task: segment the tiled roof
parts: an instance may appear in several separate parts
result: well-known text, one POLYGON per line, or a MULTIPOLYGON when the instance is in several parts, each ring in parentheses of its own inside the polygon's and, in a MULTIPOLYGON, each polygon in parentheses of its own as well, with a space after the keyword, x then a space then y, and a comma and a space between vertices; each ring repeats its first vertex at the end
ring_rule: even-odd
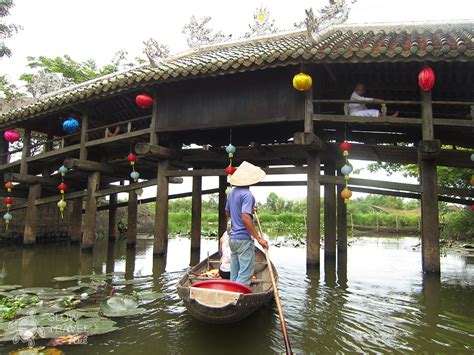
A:
POLYGON ((424 60, 428 61, 443 60, 474 60, 474 22, 451 25, 402 25, 338 26, 328 31, 313 47, 304 31, 207 47, 167 59, 155 67, 143 66, 106 76, 65 89, 42 98, 29 105, 9 112, 0 116, 0 124, 8 125, 15 121, 22 120, 52 112, 73 104, 82 103, 158 82, 174 81, 197 77, 211 76, 302 62, 358 62, 424 60))

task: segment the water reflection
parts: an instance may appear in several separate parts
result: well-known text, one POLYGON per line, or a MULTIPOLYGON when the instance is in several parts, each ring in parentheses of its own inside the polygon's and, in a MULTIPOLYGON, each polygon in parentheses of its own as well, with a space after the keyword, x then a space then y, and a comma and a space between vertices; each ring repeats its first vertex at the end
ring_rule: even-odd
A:
MULTIPOLYGON (((474 266, 466 256, 450 255, 442 259, 442 278, 423 276, 420 253, 411 247, 419 242, 416 238, 362 238, 352 243, 347 253, 338 253, 336 260, 322 258, 324 265, 321 269, 305 269, 305 250, 287 247, 271 248, 271 257, 278 270, 280 293, 293 349, 301 353, 384 352, 472 353, 474 341, 474 310, 471 306, 474 295, 474 266)), ((284 350, 277 311, 274 305, 264 307, 249 318, 235 325, 217 326, 202 323, 194 319, 187 313, 176 292, 176 284, 192 264, 218 250, 215 240, 203 240, 200 254, 190 252, 190 244, 188 239, 171 239, 167 257, 154 256, 152 241, 138 239, 136 248, 127 250, 125 241, 99 241, 94 252, 82 252, 79 245, 37 246, 33 249, 14 246, 0 249, 0 284, 22 283, 25 287, 46 286, 58 287, 58 283, 51 281, 56 276, 112 272, 124 272, 127 279, 142 276, 152 276, 147 283, 118 287, 129 292, 138 289, 154 290, 164 296, 146 307, 150 310, 142 316, 118 319, 121 330, 105 336, 90 337, 88 345, 66 349, 68 353, 102 354, 108 352, 142 354, 156 353, 171 354, 270 354, 284 350)), ((0 354, 19 347, 8 344, 0 346, 0 354)))

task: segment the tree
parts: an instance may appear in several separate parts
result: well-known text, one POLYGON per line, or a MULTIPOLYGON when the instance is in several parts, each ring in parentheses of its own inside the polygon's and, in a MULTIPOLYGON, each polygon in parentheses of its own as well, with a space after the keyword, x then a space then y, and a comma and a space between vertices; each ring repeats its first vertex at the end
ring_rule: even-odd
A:
MULTIPOLYGON (((469 188, 472 175, 472 169, 467 169, 457 168, 438 166, 437 169, 438 179, 438 183, 440 186, 447 187, 465 189, 469 188)), ((374 163, 368 165, 367 169, 371 172, 375 172, 384 170, 388 176, 389 176, 396 172, 402 173, 404 177, 411 177, 420 179, 418 166, 414 164, 405 165, 397 163, 374 163)))
POLYGON ((268 8, 260 6, 262 7, 256 9, 253 15, 253 22, 249 25, 250 31, 243 36, 247 38, 251 37, 260 36, 276 33, 278 29, 275 24, 275 20, 270 18, 270 12, 268 8))
POLYGON ((18 87, 10 81, 6 75, 0 75, 0 93, 2 93, 6 102, 9 102, 16 98, 22 97, 26 95, 20 92, 18 87))
POLYGON ((119 50, 114 56, 110 63, 102 67, 98 67, 94 59, 88 59, 82 62, 75 61, 68 55, 52 58, 44 56, 35 57, 31 56, 27 57, 28 62, 27 66, 34 71, 33 72, 21 74, 20 79, 26 82, 26 88, 34 97, 38 97, 65 87, 80 83, 115 72, 130 67, 143 63, 143 59, 137 58, 131 62, 127 60, 127 52, 123 50, 119 50))
POLYGON ((206 16, 199 19, 199 20, 193 15, 190 19, 189 23, 183 27, 182 33, 186 35, 188 45, 192 48, 195 49, 205 45, 208 45, 217 43, 222 42, 231 38, 231 35, 224 35, 221 30, 215 31, 208 27, 208 23, 213 19, 209 16, 206 16))
POLYGON ((0 0, 0 58, 6 56, 11 56, 11 50, 5 45, 4 39, 10 38, 20 30, 22 29, 21 26, 14 24, 6 24, 3 19, 9 15, 11 9, 14 5, 12 0, 0 0))

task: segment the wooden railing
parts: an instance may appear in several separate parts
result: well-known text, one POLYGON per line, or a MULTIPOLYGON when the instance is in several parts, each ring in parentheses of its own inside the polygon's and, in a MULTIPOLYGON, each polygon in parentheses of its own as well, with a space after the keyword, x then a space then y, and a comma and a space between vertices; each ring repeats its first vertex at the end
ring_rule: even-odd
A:
MULTIPOLYGON (((140 117, 122 121, 114 122, 104 125, 97 127, 92 128, 86 131, 86 137, 89 142, 98 139, 105 137, 106 135, 105 133, 107 128, 111 127, 115 127, 119 125, 127 125, 127 133, 132 132, 132 124, 136 122, 151 120, 151 115, 140 117), (91 134, 97 133, 103 131, 104 135, 91 140, 89 140, 91 134)), ((46 148, 36 154, 31 154, 31 150, 40 146, 47 147, 48 145, 52 145, 59 142, 59 149, 66 147, 66 142, 71 140, 75 138, 80 138, 82 132, 77 132, 70 134, 68 134, 44 141, 43 141, 28 145, 28 156, 40 155, 46 152, 46 148)), ((22 153, 24 147, 17 149, 11 150, 7 152, 0 154, 0 160, 6 156, 11 156, 15 154, 22 153)), ((54 150, 53 146, 50 150, 54 150)))

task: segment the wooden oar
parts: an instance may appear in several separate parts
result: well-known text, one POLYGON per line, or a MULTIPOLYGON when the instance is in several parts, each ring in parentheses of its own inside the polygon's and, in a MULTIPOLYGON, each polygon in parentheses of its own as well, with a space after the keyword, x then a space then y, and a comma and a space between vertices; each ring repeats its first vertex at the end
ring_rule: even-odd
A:
MULTIPOLYGON (((274 291, 275 300, 277 305, 280 320, 281 328, 285 344, 286 354, 289 355, 293 354, 292 351, 289 339, 282 307, 280 299, 272 266, 269 255, 268 249, 264 248, 265 253, 268 267, 269 270, 274 291)), ((263 238, 263 233, 262 229, 257 212, 254 211, 258 226, 261 237, 263 238)))

